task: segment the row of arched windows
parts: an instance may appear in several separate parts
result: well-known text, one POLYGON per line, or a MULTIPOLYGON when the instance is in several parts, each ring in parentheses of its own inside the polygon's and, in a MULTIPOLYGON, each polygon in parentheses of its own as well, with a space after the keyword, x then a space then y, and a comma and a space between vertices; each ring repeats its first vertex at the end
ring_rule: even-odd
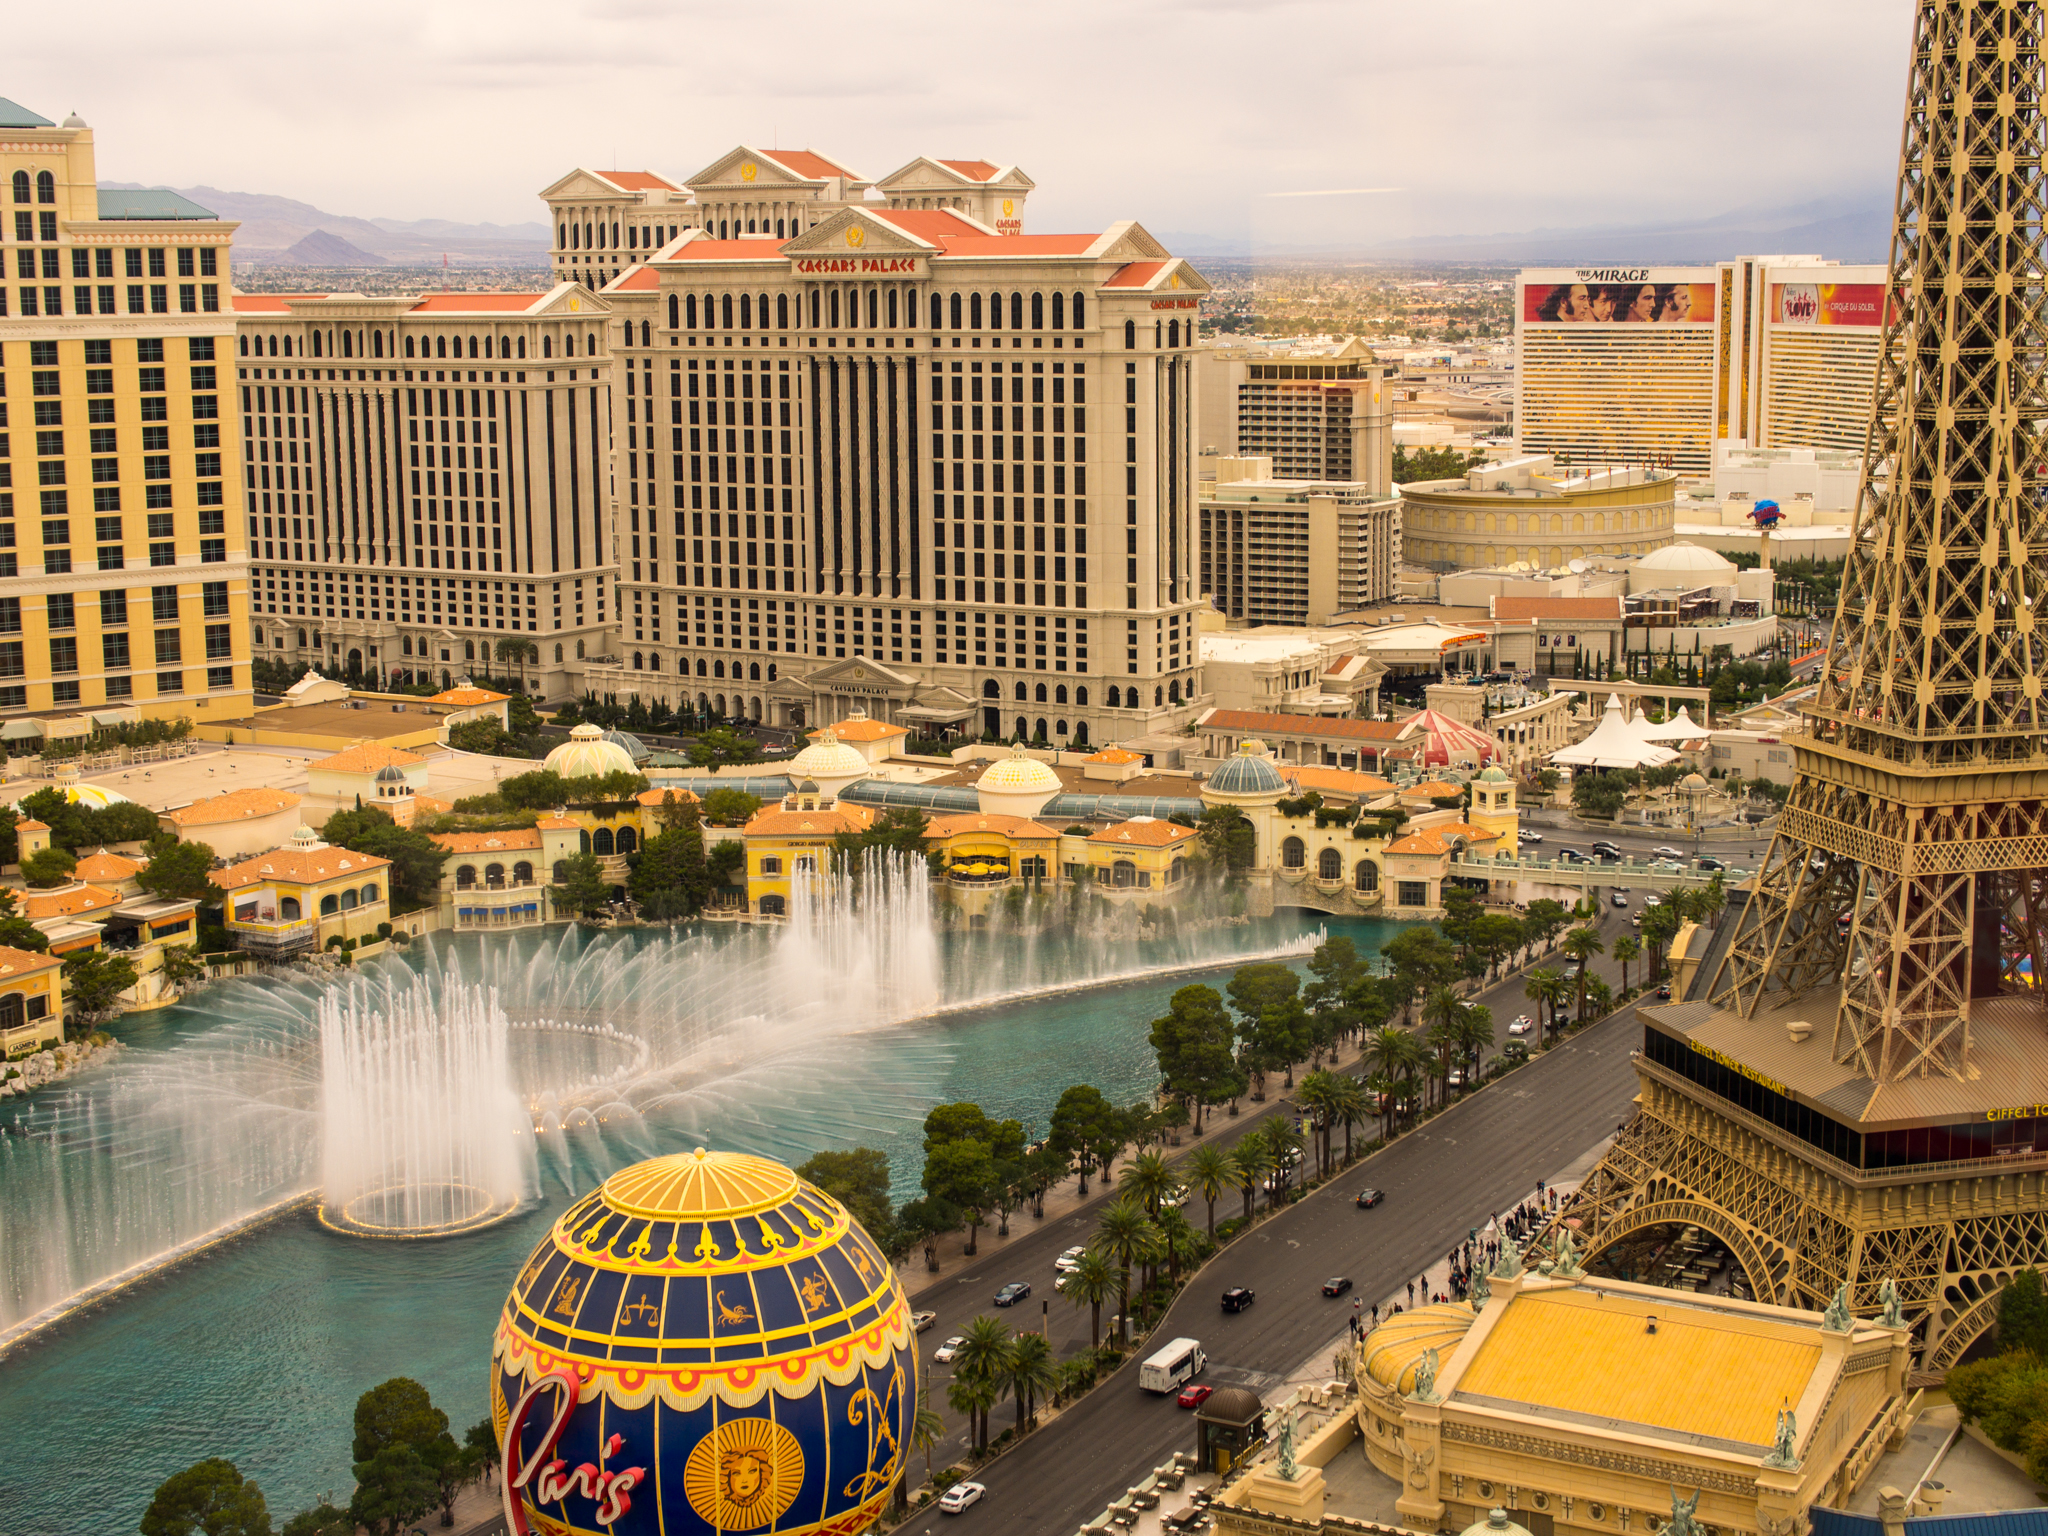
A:
MULTIPOLYGON (((324 896, 321 900, 320 915, 325 918, 375 903, 381 899, 380 887, 373 883, 362 887, 324 896)), ((284 919, 290 920, 297 914, 287 912, 284 919)), ((289 907, 297 905, 287 900, 284 905, 289 907)))
MULTIPOLYGON (((1023 716, 1015 717, 1015 740, 1030 740, 1042 743, 1049 740, 1047 719, 1039 718, 1034 724, 1023 716)), ((1072 741, 1075 748, 1087 744, 1089 736, 1087 722, 1083 721, 1071 726, 1072 741)), ((1053 722, 1052 737, 1066 737, 1071 733, 1068 720, 1060 719, 1053 722)))
MULTIPOLYGON (((506 881, 506 869, 502 863, 491 863, 484 867, 482 873, 484 886, 488 889, 504 888, 506 881)), ((456 874, 457 890, 475 889, 478 883, 478 871, 475 866, 466 864, 458 867, 456 874)), ((533 865, 529 862, 521 861, 512 865, 512 885, 525 886, 533 884, 533 865)))
POLYGON ((624 855, 635 852, 638 847, 638 836, 632 827, 621 827, 615 834, 610 828, 600 827, 592 831, 581 832, 582 851, 600 856, 624 855))
MULTIPOLYGON (((34 181, 35 201, 45 204, 56 203, 54 177, 50 171, 43 171, 36 174, 34 181)), ((24 170, 17 170, 12 177, 13 201, 21 205, 31 202, 31 182, 29 173, 24 170)))
MULTIPOLYGON (((1064 705, 1070 701, 1067 685, 1061 684, 1053 686, 1049 700, 1047 683, 1039 682, 1035 690, 1035 702, 1041 703, 1054 702, 1064 705)), ((994 679, 986 679, 983 686, 983 698, 1001 699, 1000 684, 994 679)), ((1020 680, 1014 686, 1015 702, 1027 702, 1030 698, 1026 683, 1020 680)), ((1084 708, 1089 702, 1087 687, 1075 687, 1073 703, 1084 708)))
MULTIPOLYGON (((1317 855, 1317 878, 1326 881, 1335 881, 1344 878, 1343 855, 1337 848, 1325 847, 1317 855)), ((1378 865, 1369 859, 1360 859, 1353 868, 1354 888, 1362 893, 1378 890, 1380 878, 1378 865)), ((1307 863, 1306 847, 1301 838, 1289 837, 1281 844, 1281 861, 1284 868, 1290 870, 1305 870, 1307 863)))

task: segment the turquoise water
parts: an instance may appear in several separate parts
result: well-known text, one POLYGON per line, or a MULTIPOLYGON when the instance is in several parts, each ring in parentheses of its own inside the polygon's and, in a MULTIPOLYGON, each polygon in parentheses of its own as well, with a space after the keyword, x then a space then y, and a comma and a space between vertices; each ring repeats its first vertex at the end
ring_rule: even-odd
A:
MULTIPOLYGON (((358 1394, 394 1374, 422 1380, 459 1430, 482 1416, 490 1333, 511 1275, 576 1189, 586 1189, 620 1161, 700 1143, 800 1161, 822 1148, 867 1144, 889 1152, 900 1196, 915 1191, 923 1118, 931 1104, 968 1098, 1041 1132, 1061 1090, 1087 1081, 1121 1104, 1147 1096, 1157 1080, 1146 1033, 1173 989, 1195 978, 1186 972, 816 1038, 776 1043, 717 1078, 698 1081, 624 1125, 597 1126, 567 1139, 566 1155, 544 1169, 540 1201, 512 1221, 474 1236, 439 1242, 390 1244, 339 1237, 294 1216, 146 1284, 0 1363, 0 1423, 14 1427, 15 1451, 0 1460, 0 1530, 51 1536, 130 1532, 160 1479, 206 1456, 225 1455, 261 1484, 277 1521, 326 1494, 347 1501, 350 1418, 358 1394)), ((1124 970, 1263 952, 1326 926, 1374 952, 1398 925, 1291 915, 1162 951, 1089 957, 1092 965, 1124 970)), ((1048 982, 1103 974, 1069 947, 1026 951, 1022 939, 949 939, 937 951, 947 996, 974 995, 992 973, 1014 986, 1027 962, 1048 982)), ((204 1011, 165 1011, 124 1030, 136 1058, 112 1070, 138 1072, 153 1057, 238 1026, 237 1013, 267 1016, 301 994, 287 987, 254 1005, 217 990, 204 1011)), ((0 1197, 30 1164, 0 1161, 0 1197)), ((594 945, 644 946, 635 934, 598 936, 594 945)), ((90 1223, 90 1211, 65 1210, 66 1220, 90 1223)), ((18 1243, 21 1204, 8 1201, 18 1243)))

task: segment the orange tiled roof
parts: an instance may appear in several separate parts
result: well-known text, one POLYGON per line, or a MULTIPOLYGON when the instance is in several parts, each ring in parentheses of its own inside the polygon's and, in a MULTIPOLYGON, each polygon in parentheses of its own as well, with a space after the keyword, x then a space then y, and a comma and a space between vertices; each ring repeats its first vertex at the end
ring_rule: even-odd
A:
POLYGON ((1119 746, 1109 746, 1095 753, 1086 759, 1087 762, 1117 765, 1124 765, 1143 761, 1142 754, 1132 752, 1119 746))
POLYGON ((470 686, 449 689, 430 697, 426 702, 461 707, 507 700, 509 695, 470 686))
POLYGON ((1403 797, 1426 799, 1446 798, 1462 794, 1464 786, 1440 781, 1429 781, 1412 786, 1402 791, 1403 797))
POLYGON ((407 767, 427 761, 423 756, 377 743, 363 743, 309 764, 310 770, 328 770, 347 773, 373 772, 387 765, 407 767))
POLYGON ((50 831, 50 826, 33 819, 23 819, 16 823, 16 831, 50 831))
POLYGON ((876 209, 874 215, 918 238, 936 243, 951 237, 985 237, 985 229, 952 210, 876 209))
POLYGON ((1142 288, 1168 263, 1163 261, 1132 262, 1123 266, 1102 286, 1107 289, 1142 288))
POLYGON ((656 291, 660 285, 660 274, 652 266, 637 265, 605 285, 605 291, 656 291))
POLYGON ((656 173, 641 171, 614 171, 593 173, 614 185, 626 190, 645 190, 664 189, 676 191, 684 190, 681 186, 656 173))
POLYGON ((1028 818, 997 813, 962 813, 954 815, 932 818, 927 822, 926 837, 936 840, 976 831, 988 831, 1011 837, 1026 838, 1054 838, 1060 835, 1058 831, 1028 818))
POLYGON ((55 968, 62 965, 62 956, 22 950, 0 945, 0 978, 20 977, 55 968))
POLYGON ((1100 234, 1036 235, 981 235, 977 233, 944 239, 944 255, 966 257, 979 256, 1002 257, 1006 255, 1075 256, 1085 255, 1100 238, 1100 234))
POLYGON ((116 893, 99 886, 82 884, 51 891, 30 891, 23 893, 19 903, 21 915, 33 923, 58 917, 73 916, 103 910, 120 904, 123 898, 116 893))
POLYGON ((940 159, 938 163, 974 181, 986 181, 998 173, 1000 168, 984 160, 962 160, 940 159))
POLYGON ((274 814, 295 808, 301 804, 300 795, 275 789, 250 787, 227 792, 163 814, 180 827, 214 825, 274 814))
POLYGON ((811 837, 827 838, 842 832, 864 831, 873 819, 873 813, 849 804, 829 810, 805 810, 789 811, 776 807, 760 811, 743 828, 744 837, 811 837))
POLYGON ((1282 765, 1279 770, 1283 776, 1303 789, 1327 790, 1360 795, 1381 795, 1393 792, 1396 786, 1378 777, 1349 770, 1308 765, 1282 765))
POLYGON ((1163 820, 1134 821, 1121 823, 1098 831, 1090 836, 1089 842, 1140 846, 1165 847, 1196 835, 1194 830, 1163 820))
POLYGON ((860 179, 855 173, 823 156, 808 150, 776 150, 762 152, 765 157, 807 179, 821 179, 844 176, 856 180, 860 179))
POLYGON ((642 792, 636 796, 636 802, 644 806, 658 808, 664 801, 665 795, 673 793, 680 804, 688 804, 696 802, 700 799, 693 791, 678 787, 655 787, 642 792))
POLYGON ((1392 742, 1398 738, 1403 727, 1401 723, 1237 710, 1215 709, 1196 722, 1197 728, 1240 733, 1247 736, 1320 737, 1333 739, 1392 742))
MULTIPOLYGON (((781 242, 771 239, 723 240, 701 238, 681 242, 667 259, 698 261, 729 261, 750 259, 777 262, 788 262, 780 248, 781 242)), ((622 278, 620 286, 626 286, 622 278)))
POLYGON ((537 828, 430 834, 431 840, 450 854, 521 850, 538 850, 543 845, 539 832, 537 828))
POLYGON ((580 830, 579 824, 571 819, 563 817, 549 817, 537 821, 535 830, 580 830))
POLYGON ((453 808, 452 802, 427 794, 421 793, 413 795, 412 802, 415 816, 422 814, 440 814, 452 812, 453 808))
POLYGON ((360 875, 386 867, 390 861, 378 856, 363 854, 325 845, 309 850, 282 848, 235 863, 216 877, 216 882, 225 892, 272 880, 311 885, 360 875))
POLYGON ((829 727, 808 732, 809 740, 821 741, 825 729, 830 729, 841 742, 874 741, 895 736, 906 736, 910 733, 903 727, 872 719, 839 722, 829 727))
POLYGON ((141 862, 113 854, 103 847, 99 852, 79 860, 74 871, 74 878, 85 881, 105 881, 117 883, 132 878, 146 866, 141 862))

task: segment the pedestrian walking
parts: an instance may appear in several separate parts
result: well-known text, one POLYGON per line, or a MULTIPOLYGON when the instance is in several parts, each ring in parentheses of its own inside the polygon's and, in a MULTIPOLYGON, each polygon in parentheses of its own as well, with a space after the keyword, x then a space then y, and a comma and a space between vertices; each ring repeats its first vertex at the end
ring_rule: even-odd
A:
POLYGON ((1408 1302, 1412 1307, 1414 1300, 1415 1286, 1413 1280, 1407 1283, 1406 1289, 1408 1302))

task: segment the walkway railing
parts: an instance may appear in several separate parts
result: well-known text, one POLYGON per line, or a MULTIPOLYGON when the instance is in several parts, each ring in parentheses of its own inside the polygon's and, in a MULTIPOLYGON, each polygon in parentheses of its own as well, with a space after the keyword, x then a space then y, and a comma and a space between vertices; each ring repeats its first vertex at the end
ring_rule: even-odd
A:
POLYGON ((1517 857, 1511 858, 1455 858, 1450 862, 1453 873, 1495 879, 1524 879, 1581 886, 1610 886, 1661 890, 1706 886, 1718 875, 1729 889, 1735 889, 1751 879, 1755 871, 1731 868, 1709 871, 1690 864, 1674 868, 1628 860, 1608 862, 1517 857))

